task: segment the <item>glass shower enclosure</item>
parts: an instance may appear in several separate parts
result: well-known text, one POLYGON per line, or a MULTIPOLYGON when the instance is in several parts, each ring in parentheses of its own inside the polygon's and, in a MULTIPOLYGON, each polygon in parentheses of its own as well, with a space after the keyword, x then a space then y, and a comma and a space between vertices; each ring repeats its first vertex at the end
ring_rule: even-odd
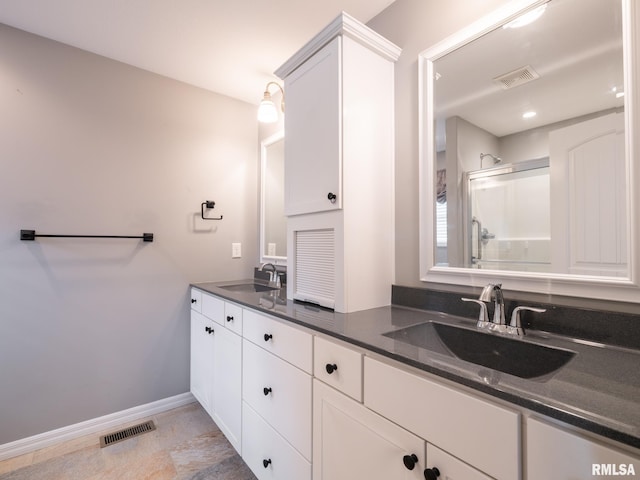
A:
POLYGON ((480 269, 530 271, 550 271, 551 261, 549 157, 466 172, 464 178, 463 206, 465 231, 465 263, 468 267, 480 269))

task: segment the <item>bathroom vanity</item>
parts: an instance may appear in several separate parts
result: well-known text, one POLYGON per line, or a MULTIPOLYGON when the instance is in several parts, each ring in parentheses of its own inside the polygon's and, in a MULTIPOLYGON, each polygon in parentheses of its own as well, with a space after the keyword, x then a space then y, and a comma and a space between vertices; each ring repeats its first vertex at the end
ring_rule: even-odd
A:
MULTIPOLYGON (((533 378, 522 378, 456 358, 437 335, 419 347, 404 334, 409 328, 430 323, 473 331, 475 320, 466 317, 396 305, 343 314, 291 301, 282 290, 259 292, 241 286, 252 282, 235 282, 236 286, 217 283, 192 285, 192 318, 201 318, 202 307, 213 300, 223 306, 218 312, 234 311, 232 322, 219 315, 212 335, 199 323, 192 324, 206 337, 214 337, 242 317, 242 330, 232 334, 242 338, 239 349, 227 349, 227 357, 208 362, 206 369, 215 370, 218 361, 229 371, 240 371, 241 388, 230 401, 241 413, 241 438, 232 437, 233 444, 259 479, 442 478, 486 479, 589 478, 594 464, 640 468, 640 377, 637 371, 640 353, 630 348, 610 346, 532 331, 525 342, 548 348, 568 350, 575 354, 562 368, 533 378)), ((200 370, 197 347, 192 352, 192 369, 200 370)), ((213 391, 217 380, 213 374, 213 391)))

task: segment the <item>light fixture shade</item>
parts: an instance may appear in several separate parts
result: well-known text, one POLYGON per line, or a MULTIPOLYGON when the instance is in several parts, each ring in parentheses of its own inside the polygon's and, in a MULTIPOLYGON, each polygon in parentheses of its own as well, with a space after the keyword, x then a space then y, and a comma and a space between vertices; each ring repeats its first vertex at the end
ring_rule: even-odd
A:
POLYGON ((269 99, 265 94, 265 98, 261 102, 259 106, 258 111, 257 117, 259 122, 264 123, 273 123, 277 122, 278 118, 277 110, 274 104, 269 95, 269 99))
POLYGON ((276 86, 280 91, 282 95, 280 108, 283 114, 284 112, 284 90, 277 82, 270 82, 266 85, 263 97, 258 109, 258 121, 261 123, 274 123, 278 121, 278 112, 276 107, 272 100, 269 90, 270 86, 276 86))

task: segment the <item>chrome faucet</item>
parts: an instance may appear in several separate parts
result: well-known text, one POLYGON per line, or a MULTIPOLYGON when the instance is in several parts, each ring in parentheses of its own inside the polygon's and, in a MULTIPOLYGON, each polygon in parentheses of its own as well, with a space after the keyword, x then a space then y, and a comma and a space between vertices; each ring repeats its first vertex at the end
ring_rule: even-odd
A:
POLYGON ((502 333, 507 331, 507 328, 505 316, 505 309, 503 292, 500 284, 488 284, 483 289, 479 297, 479 300, 485 302, 490 302, 493 298, 494 302, 494 312, 492 324, 490 325, 488 329, 502 333))
POLYGON ((266 267, 271 266, 270 274, 269 285, 280 289, 281 285, 280 277, 274 264, 270 263, 265 263, 261 265, 259 271, 265 271, 266 267))
POLYGON ((521 322, 520 311, 545 312, 545 309, 523 306, 517 307, 513 310, 510 324, 506 325, 504 298, 501 284, 488 284, 483 289, 478 299, 461 298, 463 301, 477 303, 481 306, 477 327, 500 333, 505 333, 516 336, 522 336, 525 334, 521 322), (486 302, 490 302, 492 299, 494 302, 494 314, 492 322, 488 318, 488 314, 486 302))

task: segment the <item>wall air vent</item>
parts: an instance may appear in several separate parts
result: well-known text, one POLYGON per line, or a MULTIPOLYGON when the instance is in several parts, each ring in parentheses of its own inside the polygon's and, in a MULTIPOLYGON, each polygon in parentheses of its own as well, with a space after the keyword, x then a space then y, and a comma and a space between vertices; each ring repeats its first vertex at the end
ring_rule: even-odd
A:
POLYGON ((499 76, 494 78, 493 82, 497 84, 505 90, 528 83, 540 77, 540 76, 530 65, 526 65, 508 73, 499 76))
POLYGON ((156 429, 155 425, 153 421, 148 421, 110 434, 108 434, 100 437, 100 444, 101 448, 105 447, 124 440, 152 431, 156 429))

